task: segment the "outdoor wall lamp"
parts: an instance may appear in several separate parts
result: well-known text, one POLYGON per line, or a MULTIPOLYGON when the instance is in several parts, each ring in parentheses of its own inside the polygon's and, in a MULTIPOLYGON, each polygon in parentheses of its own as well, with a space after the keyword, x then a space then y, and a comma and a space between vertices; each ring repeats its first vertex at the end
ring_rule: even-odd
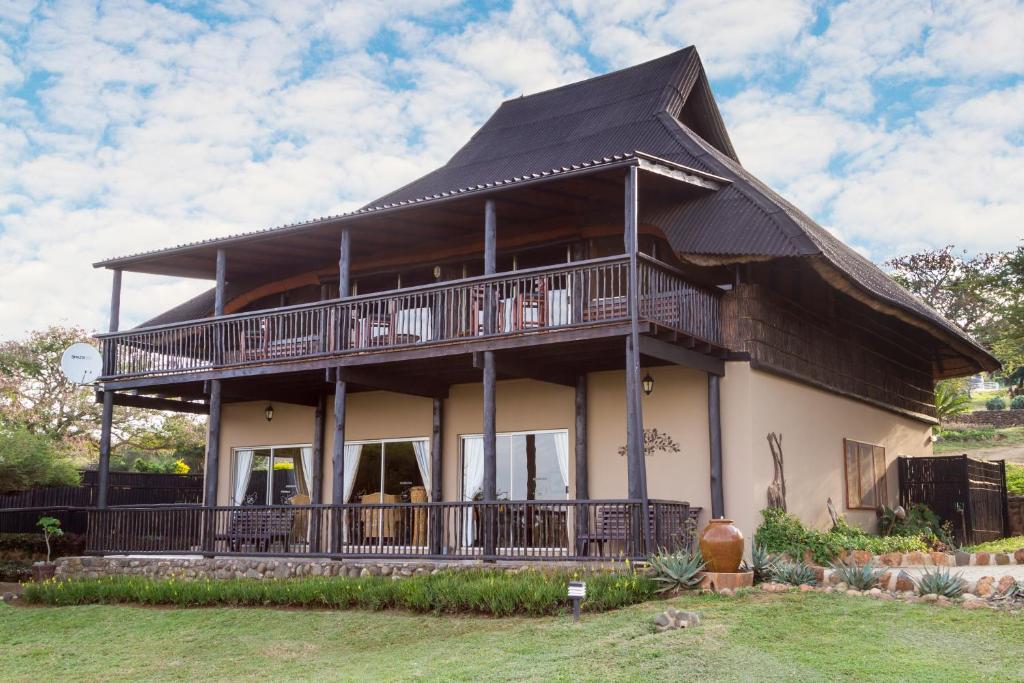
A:
POLYGON ((270 404, 268 404, 265 409, 265 417, 267 422, 271 422, 273 418, 274 412, 273 406, 270 404))
POLYGON ((649 372, 645 374, 642 380, 642 388, 645 395, 651 395, 653 391, 654 387, 654 380, 649 372))

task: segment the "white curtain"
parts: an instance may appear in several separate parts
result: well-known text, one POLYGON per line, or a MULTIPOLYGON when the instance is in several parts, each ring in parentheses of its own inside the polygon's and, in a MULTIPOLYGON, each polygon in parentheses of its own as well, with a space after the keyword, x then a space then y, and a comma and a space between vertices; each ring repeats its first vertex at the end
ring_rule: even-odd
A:
POLYGON ((564 485, 568 487, 569 481, 568 458, 568 432, 557 432, 553 434, 555 447, 556 456, 560 474, 564 485))
MULTIPOLYGON (((483 440, 481 436, 463 438, 463 500, 472 501, 476 494, 482 491, 484 463, 483 454, 483 440)), ((475 531, 472 509, 466 509, 464 518, 465 540, 467 546, 471 546, 475 540, 475 531)))
POLYGON ((427 441, 419 440, 412 443, 419 472, 428 496, 428 501, 431 500, 431 487, 430 454, 427 441))
POLYGON ((235 484, 233 494, 232 505, 240 505, 244 499, 247 488, 250 481, 254 450, 248 449, 235 450, 235 484))
MULTIPOLYGON (((306 494, 311 500, 314 498, 312 489, 313 475, 313 450, 311 446, 301 448, 301 456, 302 472, 304 480, 304 487, 306 494)), ((300 486, 300 491, 303 489, 300 486)))
POLYGON ((362 448, 362 444, 346 444, 344 448, 344 495, 343 502, 348 504, 354 487, 355 479, 355 475, 358 469, 362 448))

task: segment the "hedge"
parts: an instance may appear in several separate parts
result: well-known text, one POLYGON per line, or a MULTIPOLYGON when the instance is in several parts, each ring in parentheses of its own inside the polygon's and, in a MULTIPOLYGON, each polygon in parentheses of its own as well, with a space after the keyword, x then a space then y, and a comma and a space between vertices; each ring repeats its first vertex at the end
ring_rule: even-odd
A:
MULTIPOLYGON (((477 571, 445 571, 430 575, 395 579, 387 577, 313 577, 278 580, 272 579, 185 580, 123 576, 94 579, 55 579, 38 584, 27 584, 23 597, 27 603, 58 606, 125 603, 187 607, 234 606, 281 606, 315 608, 383 610, 404 609, 421 613, 473 613, 501 617, 515 615, 541 616, 560 613, 568 609, 567 584, 575 575, 564 572, 525 571, 514 573, 481 570, 477 571)), ((595 574, 586 576, 587 596, 581 607, 590 612, 605 611, 646 601, 655 597, 655 582, 647 576, 632 574, 595 574)))

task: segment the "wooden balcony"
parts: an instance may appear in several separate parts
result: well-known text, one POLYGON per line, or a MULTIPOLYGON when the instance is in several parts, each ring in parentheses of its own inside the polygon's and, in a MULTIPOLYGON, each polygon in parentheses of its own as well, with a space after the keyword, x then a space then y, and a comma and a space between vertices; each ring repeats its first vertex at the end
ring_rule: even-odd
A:
MULTIPOLYGON (((629 257, 615 256, 318 302, 98 335, 103 347, 105 382, 154 377, 211 376, 255 366, 279 366, 282 373, 311 361, 327 361, 355 354, 391 354, 402 349, 461 346, 471 352, 470 342, 540 336, 536 343, 544 343, 544 336, 563 331, 617 327, 629 322, 628 289, 629 257)), ((710 348, 722 347, 718 291, 690 283, 674 268, 641 254, 638 263, 639 318, 654 327, 710 348)))

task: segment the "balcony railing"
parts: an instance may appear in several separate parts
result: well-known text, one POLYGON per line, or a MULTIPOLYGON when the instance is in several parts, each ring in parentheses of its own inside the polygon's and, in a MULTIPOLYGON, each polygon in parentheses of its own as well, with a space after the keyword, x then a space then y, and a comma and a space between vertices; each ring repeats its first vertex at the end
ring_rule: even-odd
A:
MULTIPOLYGON (((453 502, 219 507, 177 506, 121 507, 89 510, 86 549, 89 554, 188 554, 266 556, 330 556, 334 557, 529 560, 640 559, 646 555, 640 500, 564 500, 548 501, 453 502)), ((694 510, 685 502, 653 500, 649 502, 648 519, 651 549, 690 549, 695 531, 694 510)))
MULTIPOLYGON (((628 257, 616 256, 312 303, 98 335, 103 345, 105 379, 195 372, 230 367, 312 359, 329 356, 516 335, 628 321, 628 257)), ((719 292, 687 282, 679 271, 643 255, 638 263, 640 318, 720 346, 719 292)))

